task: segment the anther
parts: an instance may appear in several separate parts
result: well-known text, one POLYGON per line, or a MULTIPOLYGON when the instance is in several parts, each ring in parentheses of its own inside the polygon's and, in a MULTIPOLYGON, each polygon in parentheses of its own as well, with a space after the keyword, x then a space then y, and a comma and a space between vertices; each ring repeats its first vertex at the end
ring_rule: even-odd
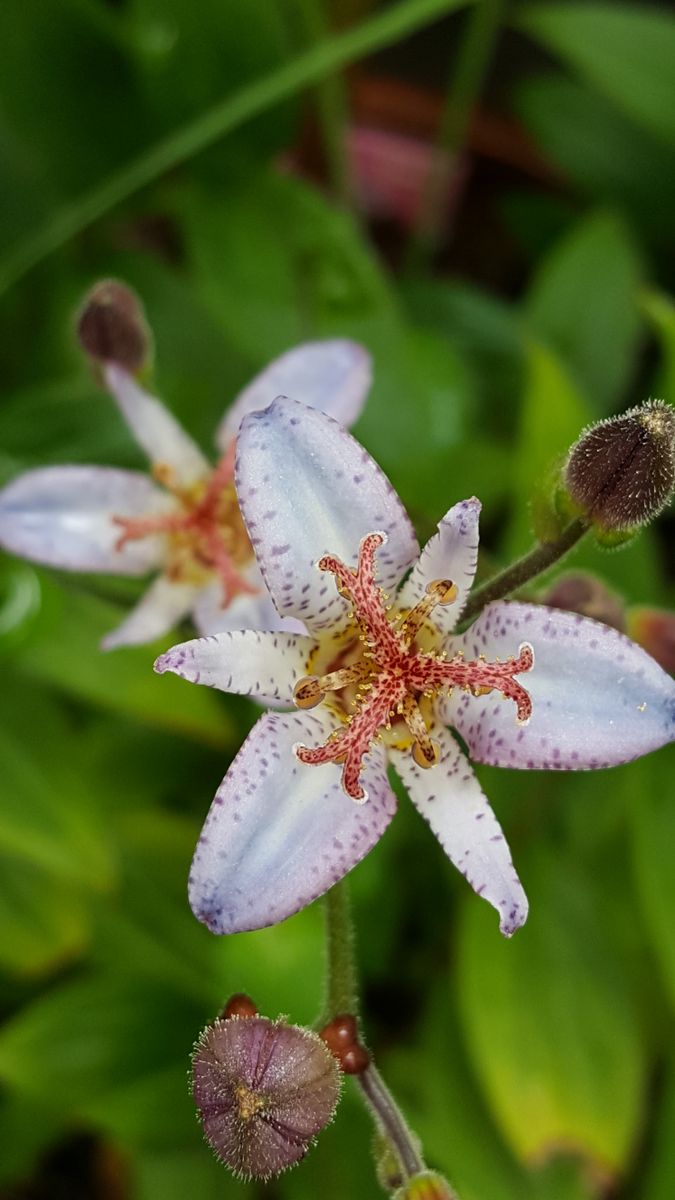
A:
POLYGON ((293 699, 296 706, 301 709, 311 709, 320 703, 324 697, 324 693, 317 677, 303 677, 295 686, 293 694, 293 699))
POLYGON ((426 591, 434 597, 435 603, 441 606, 451 604, 456 598, 458 593, 458 589, 455 583, 451 580, 444 580, 440 579, 430 582, 427 586, 426 591))
POLYGON ((439 743, 434 739, 428 738, 423 741, 414 741, 412 749, 412 756, 415 763, 420 767, 426 769, 433 767, 440 761, 440 748, 439 743))

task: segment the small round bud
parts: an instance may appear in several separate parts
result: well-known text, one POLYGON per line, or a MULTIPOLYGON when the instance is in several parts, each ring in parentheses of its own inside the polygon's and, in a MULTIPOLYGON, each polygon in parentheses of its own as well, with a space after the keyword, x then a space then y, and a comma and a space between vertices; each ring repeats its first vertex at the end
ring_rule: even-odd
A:
POLYGON ((370 1057, 367 1050, 359 1041, 358 1028, 355 1017, 350 1014, 339 1014, 327 1025, 321 1030, 320 1036, 337 1060, 343 1072, 347 1074, 361 1074, 366 1070, 370 1062, 370 1057))
POLYGON ((654 399, 621 415, 601 421, 585 430, 570 452, 564 472, 564 481, 572 501, 579 512, 605 531, 627 530, 645 524, 658 514, 668 501, 675 485, 675 411, 662 401, 654 399))
POLYGON ((592 575, 584 572, 566 574, 554 583, 541 599, 546 606, 578 613, 604 623, 621 631, 625 631, 625 615, 623 602, 601 582, 592 575))
POLYGON ((435 1172, 424 1171, 409 1179, 403 1187, 395 1193, 394 1200, 457 1200, 456 1194, 445 1180, 435 1172))
POLYGON ((99 364, 114 363, 133 373, 140 371, 145 364, 149 354, 150 338, 141 304, 131 289, 116 280, 105 280, 94 286, 87 296, 77 319, 76 331, 80 345, 90 357, 99 364))
POLYGON ((219 1159, 241 1177, 266 1180, 298 1162, 304 1156, 318 1134, 332 1119, 340 1094, 340 1073, 335 1059, 320 1037, 311 1031, 258 1016, 214 1021, 202 1034, 194 1053, 192 1068, 193 1095, 206 1138, 219 1159))
POLYGON ((630 609, 627 631, 630 637, 640 645, 670 674, 675 674, 675 612, 644 607, 630 609))
POLYGON ((242 1018, 250 1018, 258 1015, 258 1009, 250 997, 243 993, 237 993, 230 998, 225 1006, 221 1015, 221 1019, 227 1019, 235 1017, 242 1018))

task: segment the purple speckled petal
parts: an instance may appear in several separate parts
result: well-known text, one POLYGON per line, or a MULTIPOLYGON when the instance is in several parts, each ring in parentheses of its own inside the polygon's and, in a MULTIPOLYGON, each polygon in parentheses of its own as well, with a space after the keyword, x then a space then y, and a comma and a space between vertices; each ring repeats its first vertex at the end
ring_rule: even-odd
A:
POLYGON ((189 681, 202 684, 227 692, 250 696, 257 700, 267 697, 292 706, 293 688, 299 679, 308 674, 311 656, 317 648, 317 642, 308 637, 291 633, 239 630, 186 641, 173 647, 157 659, 154 670, 160 674, 171 672, 189 681))
POLYGON ((513 865, 509 848, 502 831, 469 763, 449 731, 434 729, 434 736, 440 742, 441 760, 429 770, 418 767, 409 751, 391 750, 391 759, 414 804, 426 819, 449 857, 477 893, 489 902, 499 914, 501 933, 509 937, 525 922, 528 912, 528 902, 513 865))
POLYGON ((104 369, 104 376, 107 387, 117 403, 135 439, 155 466, 166 466, 171 469, 174 482, 181 486, 189 486, 207 476, 213 468, 191 437, 186 432, 161 401, 145 392, 131 375, 118 365, 110 363, 104 369))
POLYGON ((250 412, 267 408, 278 395, 286 395, 328 414, 344 426, 351 426, 359 416, 372 381, 372 362, 369 353, 357 343, 344 339, 328 339, 301 344, 287 351, 261 371, 238 396, 220 424, 216 438, 218 447, 224 452, 237 433, 242 420, 250 412))
POLYGON ((115 516, 136 518, 153 516, 173 509, 176 502, 156 487, 149 477, 141 473, 102 467, 76 466, 57 466, 33 470, 19 476, 0 491, 0 545, 17 555, 52 566, 75 571, 98 571, 140 576, 161 563, 164 553, 164 538, 154 536, 127 542, 120 550, 117 546, 122 530, 112 521, 115 516))
POLYGON ((463 648, 467 658, 483 653, 489 658, 515 656, 521 643, 530 642, 535 653, 533 670, 517 677, 531 695, 534 710, 527 726, 517 726, 514 704, 493 693, 478 699, 457 691, 443 706, 446 721, 460 732, 475 760, 499 766, 552 769, 585 769, 610 766, 632 760, 675 739, 675 682, 642 649, 614 629, 572 613, 524 604, 500 602, 491 605, 453 646, 463 648))
POLYGON ((333 577, 318 570, 316 563, 326 552, 337 556, 350 565, 356 564, 360 539, 371 531, 384 531, 388 539, 376 555, 379 580, 387 591, 397 584, 419 553, 414 531, 393 488, 369 454, 330 417, 294 401, 279 397, 265 412, 252 413, 244 419, 237 440, 237 487, 241 510, 262 571, 280 615, 294 617, 304 622, 311 632, 341 627, 349 611, 345 600, 337 592, 333 577))
POLYGON ((281 630, 286 632, 306 633, 305 625, 293 618, 281 618, 272 602, 256 563, 253 559, 243 572, 248 582, 259 589, 255 595, 240 593, 228 604, 223 607, 223 587, 218 579, 202 588, 199 593, 192 616, 195 625, 200 635, 205 636, 215 633, 244 629, 267 631, 281 630))
POLYGON ((172 581, 160 574, 154 581, 134 608, 121 624, 102 640, 101 648, 105 650, 115 649, 122 646, 138 645, 150 642, 169 632, 175 625, 185 617, 192 607, 197 589, 194 585, 172 581))
POLYGON ((189 885, 190 902, 196 916, 215 933, 229 933, 260 928, 277 923, 309 904, 347 873, 376 844, 392 818, 396 802, 387 780, 383 747, 377 744, 365 759, 364 784, 370 794, 367 802, 359 806, 347 797, 340 784, 340 768, 332 763, 316 767, 300 764, 291 749, 297 742, 313 745, 323 741, 334 725, 329 713, 317 710, 311 713, 266 714, 257 722, 222 782, 209 813, 194 856, 189 885))
POLYGON ((478 525, 481 506, 477 498, 471 498, 454 505, 439 524, 438 531, 426 544, 419 559, 400 592, 397 602, 402 608, 413 608, 424 596, 427 584, 437 579, 451 579, 457 587, 457 596, 453 603, 435 608, 431 621, 446 637, 452 632, 460 616, 473 582, 476 568, 479 537, 478 525))

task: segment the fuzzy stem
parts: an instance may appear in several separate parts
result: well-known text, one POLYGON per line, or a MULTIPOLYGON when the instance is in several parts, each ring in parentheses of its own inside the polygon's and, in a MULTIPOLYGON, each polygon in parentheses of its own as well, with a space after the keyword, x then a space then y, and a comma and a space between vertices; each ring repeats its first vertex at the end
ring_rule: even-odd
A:
MULTIPOLYGON (((324 76, 315 86, 319 125, 331 188, 334 200, 346 208, 351 207, 352 191, 345 137, 348 114, 346 90, 341 75, 337 72, 324 76)), ((331 34, 325 11, 325 0, 299 0, 300 12, 309 46, 319 45, 330 38, 331 34)))
POLYGON ((399 1161, 405 1180, 425 1170, 425 1164, 419 1153, 415 1139, 391 1093, 375 1066, 371 1063, 364 1072, 355 1077, 377 1125, 390 1143, 399 1161))
POLYGON ((407 269, 411 272, 421 272, 427 267, 438 246, 443 230, 445 200, 449 183, 467 138, 471 115, 483 85, 499 30, 504 0, 479 0, 469 12, 450 80, 430 168, 421 201, 418 217, 407 254, 407 269))
POLYGON ((575 519, 569 523, 555 541, 540 543, 525 555, 497 574, 473 591, 462 614, 462 627, 464 627, 480 613, 487 604, 507 596, 549 568, 565 555, 588 531, 588 526, 582 519, 575 519))
POLYGON ((354 947, 354 933, 351 915, 347 880, 343 879, 331 888, 324 899, 326 943, 326 1011, 324 1024, 339 1014, 349 1013, 356 1016, 358 1012, 358 986, 354 947))

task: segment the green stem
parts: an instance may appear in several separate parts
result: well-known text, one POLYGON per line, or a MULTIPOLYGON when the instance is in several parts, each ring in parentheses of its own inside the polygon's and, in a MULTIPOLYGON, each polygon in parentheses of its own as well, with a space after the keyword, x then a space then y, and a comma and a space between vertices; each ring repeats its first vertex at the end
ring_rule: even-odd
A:
MULTIPOLYGON (((323 146, 332 192, 335 200, 345 208, 350 208, 353 197, 345 137, 348 120, 348 104, 343 78, 336 72, 325 76, 316 86, 316 96, 323 146)), ((326 17, 324 0, 299 0, 301 15, 309 45, 318 45, 331 35, 326 17)))
POLYGON ((37 232, 18 242, 0 264, 0 294, 46 257, 110 210, 159 177, 208 147, 252 118, 351 62, 391 44, 464 4, 467 0, 401 0, 393 6, 386 8, 358 26, 327 38, 263 78, 245 86, 150 148, 99 186, 60 209, 37 232))
POLYGON ((580 519, 575 519, 569 523, 555 541, 541 543, 534 547, 531 551, 473 591, 462 614, 462 625, 464 626, 479 614, 487 604, 505 597, 548 569, 566 554, 588 532, 588 526, 580 519))
POLYGON ((326 942, 326 1016, 322 1023, 326 1024, 338 1014, 358 1015, 358 990, 355 945, 347 881, 343 879, 332 887, 324 899, 326 942))
POLYGON ((372 1113, 377 1124, 386 1140, 390 1143, 399 1162, 404 1180, 416 1175, 425 1170, 425 1164, 419 1152, 417 1143, 390 1091, 376 1067, 371 1063, 366 1070, 356 1078, 366 1102, 372 1113))
POLYGON ((466 141, 471 116, 485 79, 500 26, 504 0, 478 0, 467 17, 467 23, 457 54, 447 93, 431 165, 422 198, 418 217, 407 255, 407 267, 410 272, 419 272, 427 268, 441 240, 448 187, 458 159, 466 141))

